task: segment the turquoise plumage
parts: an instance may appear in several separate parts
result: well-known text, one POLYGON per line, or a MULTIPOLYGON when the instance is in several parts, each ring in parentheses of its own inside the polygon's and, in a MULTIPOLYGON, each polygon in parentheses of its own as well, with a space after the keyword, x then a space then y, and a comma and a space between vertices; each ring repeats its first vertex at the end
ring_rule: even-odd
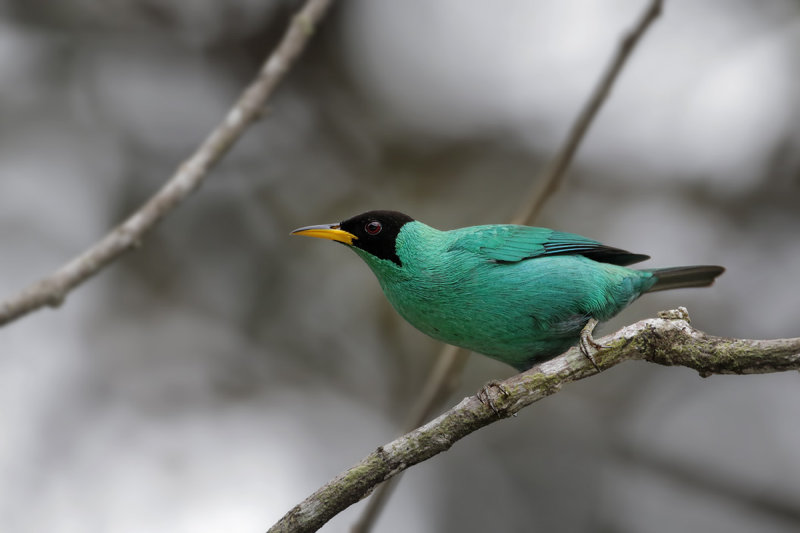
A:
POLYGON ((409 322, 431 337, 484 354, 523 370, 538 362, 554 357, 578 342, 581 330, 590 318, 608 320, 645 292, 681 287, 709 285, 724 269, 715 266, 681 267, 668 269, 636 270, 624 266, 649 258, 602 244, 578 235, 541 228, 512 225, 488 225, 441 231, 414 220, 401 213, 389 211, 371 211, 337 224, 301 228, 292 233, 327 238, 348 244, 371 267, 391 305, 409 322))

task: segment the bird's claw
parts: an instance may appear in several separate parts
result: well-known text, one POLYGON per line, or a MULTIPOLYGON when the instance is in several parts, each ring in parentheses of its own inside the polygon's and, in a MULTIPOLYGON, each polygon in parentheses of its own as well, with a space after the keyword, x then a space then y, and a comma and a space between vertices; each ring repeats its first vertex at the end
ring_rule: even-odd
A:
POLYGON ((581 353, 589 360, 599 373, 600 369, 593 356, 601 350, 607 348, 607 347, 595 341, 592 336, 594 330, 598 323, 598 320, 594 318, 590 318, 586 325, 582 328, 580 335, 579 345, 581 353))
POLYGON ((501 414, 494 402, 489 393, 489 389, 493 387, 499 390, 500 394, 507 398, 510 394, 509 390, 500 382, 496 380, 492 380, 487 383, 480 389, 476 395, 477 399, 483 404, 491 408, 494 413, 501 419, 501 414))

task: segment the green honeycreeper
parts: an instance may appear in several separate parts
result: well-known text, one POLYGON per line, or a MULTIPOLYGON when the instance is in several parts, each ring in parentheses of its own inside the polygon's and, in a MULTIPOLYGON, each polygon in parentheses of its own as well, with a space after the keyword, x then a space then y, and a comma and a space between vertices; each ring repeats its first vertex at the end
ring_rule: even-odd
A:
POLYGON ((692 266, 637 270, 626 267, 650 257, 607 246, 582 236, 544 228, 515 225, 481 225, 442 232, 397 211, 369 211, 339 223, 298 228, 293 234, 324 238, 346 244, 363 259, 375 274, 387 298, 400 315, 422 332, 438 340, 475 351, 506 363, 521 371, 558 355, 581 340, 581 333, 588 321, 607 321, 644 293, 679 288, 709 286, 725 269, 719 266, 692 266))

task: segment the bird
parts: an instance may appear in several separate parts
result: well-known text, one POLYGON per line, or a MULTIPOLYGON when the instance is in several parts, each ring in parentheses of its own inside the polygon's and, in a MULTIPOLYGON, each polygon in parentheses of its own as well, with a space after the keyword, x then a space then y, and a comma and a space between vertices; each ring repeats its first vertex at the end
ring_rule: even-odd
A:
POLYGON ((591 333, 596 325, 611 318, 645 293, 689 287, 708 287, 725 270, 722 266, 704 265, 641 269, 628 266, 650 258, 646 255, 633 253, 575 234, 539 227, 509 224, 479 225, 444 231, 436 229, 398 211, 372 210, 337 223, 308 226, 295 229, 291 234, 328 239, 348 246, 365 262, 375 275, 386 297, 397 312, 415 328, 435 339, 479 353, 503 362, 520 371, 553 358, 579 343, 584 354, 594 362, 587 348, 602 348, 593 341, 591 333))

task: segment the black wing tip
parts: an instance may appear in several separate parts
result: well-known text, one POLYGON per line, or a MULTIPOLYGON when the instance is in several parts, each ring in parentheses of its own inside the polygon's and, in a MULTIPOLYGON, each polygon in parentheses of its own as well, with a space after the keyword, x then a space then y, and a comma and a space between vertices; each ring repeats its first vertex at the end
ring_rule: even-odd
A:
POLYGON ((579 254, 598 262, 612 264, 620 266, 626 266, 641 262, 650 259, 650 256, 643 254, 636 254, 617 248, 604 246, 579 254))

